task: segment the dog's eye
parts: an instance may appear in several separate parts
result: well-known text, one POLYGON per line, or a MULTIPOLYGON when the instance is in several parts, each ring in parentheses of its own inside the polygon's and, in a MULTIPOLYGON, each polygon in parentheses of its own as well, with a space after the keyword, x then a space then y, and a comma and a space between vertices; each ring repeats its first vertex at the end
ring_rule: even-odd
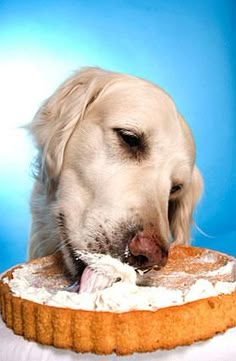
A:
POLYGON ((170 194, 173 194, 180 191, 182 188, 182 184, 180 184, 172 186, 171 191, 170 189, 170 194))
POLYGON ((128 130, 122 129, 115 129, 115 130, 119 135, 122 140, 131 148, 139 148, 141 145, 141 137, 138 135, 128 130))

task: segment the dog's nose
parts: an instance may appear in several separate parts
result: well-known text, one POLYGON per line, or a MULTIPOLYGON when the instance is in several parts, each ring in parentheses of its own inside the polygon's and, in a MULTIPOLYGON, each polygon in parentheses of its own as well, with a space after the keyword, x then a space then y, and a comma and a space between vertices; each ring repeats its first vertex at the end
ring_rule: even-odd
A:
POLYGON ((143 232, 138 232, 129 242, 129 248, 131 255, 129 262, 131 265, 143 268, 149 267, 157 265, 161 267, 165 265, 167 261, 168 255, 168 249, 160 244, 156 238, 144 235, 143 232))

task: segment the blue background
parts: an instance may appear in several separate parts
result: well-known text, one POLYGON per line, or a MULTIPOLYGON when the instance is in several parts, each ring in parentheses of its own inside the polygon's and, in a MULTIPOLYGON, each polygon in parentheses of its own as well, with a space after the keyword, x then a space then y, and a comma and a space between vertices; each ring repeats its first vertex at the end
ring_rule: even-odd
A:
POLYGON ((205 182, 205 192, 195 216, 198 225, 206 235, 198 231, 193 232, 194 244, 216 249, 236 255, 235 200, 235 186, 236 182, 234 169, 235 147, 235 96, 236 92, 235 75, 235 26, 236 2, 227 0, 203 1, 144 1, 125 0, 111 1, 75 1, 12 1, 0 1, 0 199, 0 271, 26 259, 26 249, 30 219, 28 204, 33 181, 30 171, 30 163, 35 153, 34 149, 28 136, 21 126, 29 122, 40 105, 43 99, 50 95, 57 85, 80 66, 92 65, 129 73, 149 79, 161 86, 173 97, 179 109, 190 125, 194 133, 197 147, 197 162, 204 176, 205 182))

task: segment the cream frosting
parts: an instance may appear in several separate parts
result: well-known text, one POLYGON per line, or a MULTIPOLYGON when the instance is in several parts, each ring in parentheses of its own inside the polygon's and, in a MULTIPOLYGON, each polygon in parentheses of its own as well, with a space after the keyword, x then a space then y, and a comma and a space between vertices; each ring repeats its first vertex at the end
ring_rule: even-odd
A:
MULTIPOLYGON (((153 287, 143 287, 135 285, 135 278, 132 273, 131 277, 126 276, 124 280, 115 283, 110 287, 90 293, 76 293, 65 290, 65 284, 57 277, 53 279, 53 287, 50 277, 46 278, 41 275, 40 271, 43 267, 37 264, 27 264, 13 271, 13 279, 4 278, 3 281, 8 284, 14 295, 29 300, 42 304, 52 305, 51 306, 77 309, 103 311, 122 312, 133 310, 155 310, 161 308, 178 305, 221 294, 229 294, 236 290, 236 283, 235 276, 231 282, 220 281, 214 282, 201 277, 190 286, 186 289, 175 289, 161 286, 153 287)), ((210 276, 215 275, 235 272, 235 261, 231 260, 217 270, 209 272, 210 276)), ((125 273, 129 272, 126 264, 125 266, 125 273)), ((179 272, 179 275, 184 272, 179 272)))

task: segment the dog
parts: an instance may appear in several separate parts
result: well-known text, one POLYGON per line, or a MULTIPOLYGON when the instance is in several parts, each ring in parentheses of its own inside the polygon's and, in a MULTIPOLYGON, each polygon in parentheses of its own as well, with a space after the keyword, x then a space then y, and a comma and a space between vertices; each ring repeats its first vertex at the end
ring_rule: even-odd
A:
MULTIPOLYGON (((41 107, 29 127, 38 150, 35 166, 35 182, 31 200, 32 225, 30 234, 29 251, 30 259, 52 254, 58 250, 62 252, 65 266, 72 277, 83 281, 83 285, 90 282, 89 291, 96 289, 96 283, 102 283, 101 279, 93 278, 88 268, 91 257, 97 255, 100 261, 109 257, 131 267, 144 269, 156 265, 163 267, 167 260, 169 247, 174 242, 178 244, 189 244, 193 210, 201 196, 203 185, 202 175, 195 164, 195 146, 193 137, 189 127, 177 110, 172 98, 159 87, 144 79, 91 67, 82 69, 65 81, 41 107)), ((120 277, 114 267, 112 280, 120 277)), ((110 267, 106 268, 106 277, 111 270, 111 262, 110 267)))

